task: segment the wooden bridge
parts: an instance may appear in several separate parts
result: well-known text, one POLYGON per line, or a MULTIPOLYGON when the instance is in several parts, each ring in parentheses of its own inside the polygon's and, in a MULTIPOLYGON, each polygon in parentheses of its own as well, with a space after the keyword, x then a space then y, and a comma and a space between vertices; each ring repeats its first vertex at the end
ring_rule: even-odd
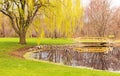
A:
POLYGON ((80 37, 75 39, 76 43, 81 44, 83 46, 112 46, 113 40, 108 38, 102 37, 80 37))
POLYGON ((78 37, 80 38, 76 38, 75 40, 78 46, 79 44, 80 46, 81 47, 73 48, 76 50, 80 52, 106 52, 112 50, 113 42, 113 40, 108 38, 102 37, 78 37))

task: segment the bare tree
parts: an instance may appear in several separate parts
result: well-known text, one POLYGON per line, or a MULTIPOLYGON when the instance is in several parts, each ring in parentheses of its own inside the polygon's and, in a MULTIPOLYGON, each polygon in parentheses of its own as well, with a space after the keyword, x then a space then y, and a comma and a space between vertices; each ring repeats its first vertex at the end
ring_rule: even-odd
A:
POLYGON ((113 34, 114 34, 116 38, 119 38, 120 32, 119 34, 120 30, 119 32, 120 26, 120 7, 118 7, 114 9, 116 10, 114 11, 113 12, 113 19, 112 17, 113 21, 113 25, 112 23, 111 28, 112 26, 111 30, 113 34))
POLYGON ((88 24, 92 27, 90 28, 94 28, 91 30, 94 30, 94 33, 96 36, 103 37, 106 35, 106 31, 108 30, 109 26, 111 23, 112 16, 111 13, 110 2, 107 0, 91 0, 91 1, 87 9, 86 10, 86 14, 87 18, 88 22, 87 20, 88 24))

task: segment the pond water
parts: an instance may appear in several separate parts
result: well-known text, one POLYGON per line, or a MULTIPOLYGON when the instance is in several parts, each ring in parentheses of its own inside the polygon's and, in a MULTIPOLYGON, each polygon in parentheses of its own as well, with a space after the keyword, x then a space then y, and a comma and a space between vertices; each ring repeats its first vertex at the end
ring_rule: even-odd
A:
POLYGON ((58 63, 65 64, 63 65, 76 66, 83 66, 92 68, 97 69, 103 70, 118 71, 120 70, 120 48, 118 47, 113 47, 109 48, 111 47, 80 47, 81 50, 82 48, 82 52, 73 48, 74 47, 68 46, 42 46, 42 48, 37 48, 37 51, 32 53, 31 57, 35 59, 47 61, 58 63), (98 51, 98 49, 100 48, 100 50, 104 48, 107 50, 106 52, 103 52, 98 51), (87 50, 95 50, 93 51, 91 51, 91 52, 87 50), (94 52, 96 49, 98 52, 94 52), (107 49, 105 48, 107 48, 109 49, 107 49))

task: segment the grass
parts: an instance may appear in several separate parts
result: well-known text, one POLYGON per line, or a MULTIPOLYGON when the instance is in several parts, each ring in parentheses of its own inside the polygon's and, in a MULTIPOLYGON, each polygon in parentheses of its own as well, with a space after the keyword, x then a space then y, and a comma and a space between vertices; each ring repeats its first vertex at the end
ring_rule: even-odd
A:
MULTIPOLYGON (((120 76, 120 74, 116 73, 109 72, 103 71, 92 70, 83 68, 77 68, 69 67, 60 65, 50 64, 52 63, 39 62, 28 60, 26 60, 14 57, 9 55, 8 53, 13 51, 14 50, 19 49, 19 48, 27 46, 36 45, 36 40, 35 38, 31 39, 27 39, 28 44, 26 45, 22 45, 18 44, 18 39, 16 38, 0 38, 0 76, 120 76)), ((44 39, 40 42, 43 44, 70 44, 74 42, 70 39, 44 39)))

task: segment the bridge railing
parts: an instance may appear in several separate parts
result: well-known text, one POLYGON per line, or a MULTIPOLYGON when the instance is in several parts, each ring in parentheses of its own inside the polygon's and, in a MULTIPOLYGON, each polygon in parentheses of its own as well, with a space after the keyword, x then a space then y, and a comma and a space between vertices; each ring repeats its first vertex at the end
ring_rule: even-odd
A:
POLYGON ((76 41, 87 42, 87 41, 90 42, 108 42, 109 40, 109 38, 103 37, 80 37, 75 39, 76 41))

